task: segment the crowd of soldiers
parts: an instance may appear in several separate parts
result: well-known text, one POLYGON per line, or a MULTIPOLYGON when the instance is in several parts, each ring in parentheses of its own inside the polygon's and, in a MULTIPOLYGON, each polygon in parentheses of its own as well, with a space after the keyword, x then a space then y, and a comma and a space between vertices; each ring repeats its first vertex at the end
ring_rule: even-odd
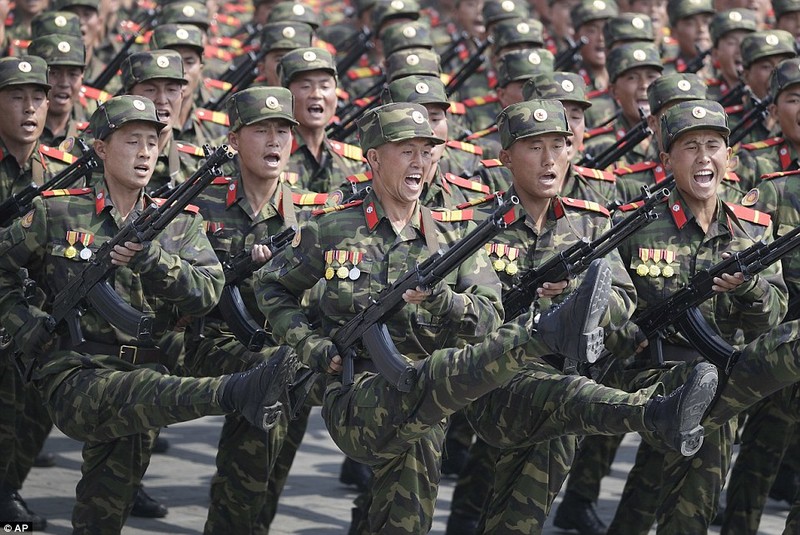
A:
POLYGON ((31 0, 1 5, 0 60, 0 441, 0 520, 47 524, 19 495, 31 467, 51 463, 41 449, 53 425, 83 444, 83 465, 72 516, 74 533, 119 533, 129 515, 161 517, 168 511, 141 486, 152 452, 167 449, 159 428, 208 415, 224 415, 204 533, 267 533, 313 407, 320 407, 332 439, 344 454, 340 480, 359 489, 349 531, 354 534, 414 534, 430 532, 441 475, 457 476, 447 534, 540 533, 560 492, 554 526, 582 534, 702 534, 715 522, 727 534, 755 534, 768 495, 791 503, 785 534, 800 534, 800 431, 797 426, 800 376, 800 266, 794 233, 800 224, 800 111, 800 0, 623 0, 472 0, 230 1, 31 0), (643 437, 612 524, 604 525, 594 508, 623 436, 631 431, 643 437), (667 306, 689 288, 695 301, 686 310, 667 306), (426 271, 468 250, 432 277, 426 271))

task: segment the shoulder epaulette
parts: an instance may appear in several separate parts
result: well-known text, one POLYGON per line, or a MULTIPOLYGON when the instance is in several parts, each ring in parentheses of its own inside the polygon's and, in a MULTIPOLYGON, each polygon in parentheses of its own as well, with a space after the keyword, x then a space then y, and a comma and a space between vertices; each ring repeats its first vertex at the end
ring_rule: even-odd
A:
POLYGON ((730 106, 724 108, 725 113, 729 115, 741 113, 744 109, 744 105, 742 104, 738 104, 730 106))
POLYGON ((214 178, 211 183, 213 185, 223 185, 228 186, 232 181, 232 177, 219 176, 215 178, 214 178))
POLYGON ((349 93, 340 87, 337 87, 335 91, 338 99, 347 101, 350 97, 349 93))
POLYGON ((759 178, 762 180, 769 180, 782 177, 800 174, 800 170, 792 170, 790 171, 782 171, 764 174, 759 178))
POLYGON ((334 57, 337 53, 336 47, 332 44, 324 40, 315 37, 313 40, 313 46, 324 49, 331 53, 334 57))
POLYGON ((587 100, 591 100, 609 93, 609 89, 607 88, 605 89, 600 89, 591 91, 586 94, 586 96, 587 100))
POLYGON ((618 211, 625 212, 631 211, 639 208, 644 205, 644 201, 636 201, 638 202, 633 202, 619 206, 617 209, 618 211))
POLYGON ((477 131, 467 136, 466 140, 471 141, 479 139, 487 135, 498 131, 498 126, 495 124, 489 127, 482 130, 477 131))
POLYGON ((455 206, 456 209, 462 209, 471 207, 479 205, 484 203, 488 201, 492 201, 493 202, 496 197, 494 193, 481 197, 479 197, 472 200, 461 203, 455 206))
POLYGON ((213 111, 201 108, 200 108, 195 111, 195 116, 199 119, 203 121, 211 122, 222 125, 226 126, 230 125, 228 117, 226 113, 217 111, 213 111))
POLYGON ((231 15, 227 15, 216 13, 215 20, 219 23, 229 26, 237 27, 241 25, 241 21, 237 18, 231 15))
POLYGON ((446 143, 447 146, 453 148, 466 152, 478 155, 483 155, 483 149, 476 145, 468 143, 455 140, 448 140, 446 143))
POLYGON ((606 208, 595 202, 585 200, 563 197, 559 200, 565 205, 576 208, 597 212, 605 215, 610 217, 610 212, 606 208))
POLYGON ((346 177, 346 180, 352 184, 357 184, 365 182, 372 180, 372 173, 369 171, 364 173, 359 173, 346 177))
POLYGON ((70 196, 68 195, 82 195, 92 193, 92 188, 75 188, 73 189, 66 189, 46 190, 42 192, 42 196, 45 197, 70 196))
POLYGON ((737 204, 731 203, 725 203, 731 210, 737 218, 765 227, 769 225, 771 221, 771 217, 766 213, 737 204))
POLYGON ((332 206, 315 210, 310 213, 314 216, 318 216, 338 211, 357 206, 360 206, 364 202, 362 198, 348 203, 332 206))
POLYGON ((434 220, 442 222, 449 222, 472 221, 475 215, 473 210, 469 209, 462 210, 458 209, 454 210, 434 210, 430 212, 434 220))
POLYGON ((721 79, 717 78, 712 78, 705 81, 706 85, 710 87, 711 86, 719 86, 723 83, 721 79))
POLYGON ((376 66, 370 67, 359 67, 348 70, 346 74, 349 79, 354 80, 376 76, 380 75, 381 71, 380 67, 376 66))
POLYGON ((215 79, 205 78, 203 84, 208 88, 219 89, 224 91, 228 91, 232 86, 230 83, 215 79))
POLYGON ((181 152, 193 155, 199 157, 205 157, 205 153, 203 152, 202 148, 188 143, 182 142, 176 142, 177 150, 181 152))
POLYGON ((459 102, 455 102, 451 102, 448 110, 451 114, 462 115, 466 114, 466 107, 463 103, 459 102))
POLYGON ((590 178, 598 180, 607 181, 614 183, 616 182, 616 178, 614 174, 610 172, 592 168, 575 165, 572 166, 578 174, 586 178, 590 178))
POLYGON ((292 199, 293 203, 300 206, 319 205, 323 205, 327 202, 329 195, 326 193, 308 193, 304 194, 298 193, 292 193, 292 199))
POLYGON ((489 168, 503 166, 503 163, 498 159, 485 159, 480 161, 482 162, 481 163, 484 167, 489 168))
POLYGON ((465 189, 486 194, 490 193, 490 187, 480 182, 470 180, 451 173, 446 173, 445 178, 448 182, 465 189))
POLYGON ((596 127, 585 132, 584 139, 589 139, 596 136, 608 133, 614 132, 614 125, 608 125, 606 126, 596 127))
POLYGON ((468 108, 474 107, 490 103, 498 102, 499 100, 496 94, 489 94, 488 95, 480 96, 467 99, 461 102, 463 105, 468 108))
POLYGON ((357 161, 362 161, 363 157, 361 149, 353 145, 333 140, 330 140, 330 145, 333 151, 340 156, 357 161))
POLYGON ((645 162, 640 162, 635 164, 617 168, 613 172, 618 176, 623 176, 628 174, 633 173, 649 170, 661 165, 656 162, 652 161, 647 161, 645 162))
POLYGON ((113 95, 105 91, 88 86, 81 86, 81 93, 86 97, 103 103, 110 99, 113 95))
POLYGON ((440 73, 440 78, 445 86, 449 84, 452 79, 452 75, 448 73, 440 73))
MULTIPOLYGON (((182 209, 185 211, 190 213, 199 214, 200 210, 198 206, 190 204, 188 204, 182 209)), ((152 201, 160 206, 164 204, 167 200, 162 198, 153 198, 152 201)))
POLYGON ((740 182, 741 180, 739 176, 734 172, 732 171, 728 171, 723 178, 723 180, 731 182, 740 182))
POLYGON ((222 48, 212 45, 208 45, 204 48, 204 52, 203 56, 207 58, 214 58, 219 59, 223 61, 230 62, 234 57, 232 53, 222 48))
POLYGON ((68 164, 72 164, 76 159, 76 157, 69 153, 61 150, 43 145, 40 145, 39 148, 40 153, 49 157, 63 162, 68 164))
POLYGON ((84 121, 82 122, 78 122, 76 123, 76 127, 79 131, 83 131, 87 129, 89 125, 89 122, 84 121))
POLYGON ((748 150, 758 150, 774 146, 784 141, 784 138, 780 137, 771 138, 741 145, 741 149, 748 150))

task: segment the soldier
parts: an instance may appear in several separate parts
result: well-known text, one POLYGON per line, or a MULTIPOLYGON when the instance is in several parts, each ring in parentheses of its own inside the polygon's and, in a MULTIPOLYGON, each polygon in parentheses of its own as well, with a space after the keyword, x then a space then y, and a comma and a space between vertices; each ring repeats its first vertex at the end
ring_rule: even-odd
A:
POLYGON ((654 42, 654 34, 653 25, 651 19, 646 15, 638 13, 623 13, 618 16, 607 20, 603 29, 605 46, 609 52, 621 44, 646 41, 650 42, 654 42))
MULTIPOLYGON (((45 11, 48 7, 47 1, 43 0, 38 0, 31 2, 22 2, 13 4, 13 8, 9 11, 7 5, 3 18, 4 33, 5 39, 12 40, 29 40, 31 32, 31 23, 34 17, 45 11)), ((2 41, 3 47, 9 46, 8 41, 2 41)))
MULTIPOLYGON (((759 240, 771 241, 772 226, 767 215, 739 205, 725 203, 719 198, 718 188, 730 163, 731 150, 727 145, 728 128, 724 111, 719 103, 706 100, 678 102, 661 115, 662 164, 674 173, 676 185, 666 203, 660 206, 656 221, 624 242, 619 248, 623 263, 629 270, 637 293, 637 310, 632 320, 623 330, 629 333, 623 338, 634 344, 643 337, 634 323, 639 315, 685 285, 692 275, 721 261, 726 253, 743 250, 759 240)), ((646 440, 640 445, 636 464, 629 475, 617 513, 608 532, 647 533, 655 519, 660 533, 701 533, 706 531, 716 509, 720 491, 728 467, 736 419, 727 422, 720 420, 707 432, 703 446, 689 460, 646 440)), ((735 344, 740 340, 751 341, 777 324, 786 312, 786 289, 779 263, 748 280, 740 273, 715 278, 713 288, 718 294, 698 307, 705 320, 726 342, 735 344)), ((650 357, 643 350, 648 341, 640 343, 631 369, 661 369, 656 353, 662 354, 665 362, 696 363, 701 357, 680 333, 656 342, 650 357)))
POLYGON ((260 44, 267 52, 259 66, 259 79, 265 86, 281 86, 281 78, 278 72, 278 66, 283 55, 294 49, 311 47, 313 31, 311 27, 306 24, 291 22, 279 22, 265 25, 262 30, 260 44))
MULTIPOLYGON (((719 66, 714 78, 707 81, 709 88, 710 100, 718 100, 741 83, 742 57, 740 47, 741 43, 745 36, 758 30, 756 15, 754 11, 746 9, 735 9, 715 14, 711 21, 710 28, 711 39, 713 48, 711 53, 712 63, 719 66)), ((732 125, 739 120, 731 117, 736 114, 740 114, 740 110, 732 106, 741 104, 741 98, 725 107, 732 125)))
MULTIPOLYGON (((121 333, 90 308, 79 318, 85 341, 75 347, 58 327, 52 334, 46 325, 52 321, 45 306, 44 310, 26 302, 18 270, 26 266, 47 294, 54 297, 72 278, 80 276, 86 261, 131 217, 137 217, 149 199, 141 194, 156 164, 158 131, 167 125, 159 121, 152 103, 140 97, 122 96, 105 103, 90 119, 96 152, 104 164, 104 181, 85 188, 35 199, 31 212, 8 227, 0 267, 2 322, 23 354, 22 365, 29 369, 34 384, 48 404, 54 422, 67 435, 84 443, 82 479, 77 488, 77 501, 72 516, 74 533, 119 533, 132 502, 136 485, 148 464, 148 433, 158 427, 203 416, 238 410, 257 426, 264 423, 296 361, 287 347, 273 359, 249 372, 205 379, 183 378, 167 375, 159 347, 140 345, 136 338, 121 333)), ((111 262, 116 266, 115 289, 125 299, 154 312, 161 332, 176 323, 178 315, 199 316, 214 306, 223 283, 222 269, 202 231, 202 219, 189 210, 171 222, 157 240, 146 243, 127 242, 111 251, 111 262)))
POLYGON ((775 23, 774 28, 787 31, 793 35, 797 39, 800 35, 800 4, 795 0, 773 0, 772 5, 775 18, 775 23))
MULTIPOLYGON (((327 202, 327 195, 306 193, 291 189, 283 177, 292 144, 292 127, 297 125, 293 112, 293 95, 284 88, 265 87, 247 89, 237 93, 228 102, 227 109, 232 122, 229 140, 231 147, 239 152, 235 176, 215 179, 213 185, 195 200, 205 220, 207 238, 222 262, 248 251, 258 266, 271 258, 271 251, 258 243, 297 222, 309 209, 318 208, 327 202), (275 163, 266 161, 263 156, 266 150, 275 163)), ((217 470, 211 485, 211 502, 204 533, 253 533, 259 530, 259 516, 266 500, 268 478, 287 428, 283 419, 265 438, 263 432, 238 414, 228 414, 221 434, 217 456, 217 470)), ((186 369, 194 376, 208 376, 243 371, 268 360, 280 347, 270 346, 259 352, 250 351, 234 337, 218 308, 204 318, 202 333, 193 332, 187 336, 186 369)), ((256 306, 249 277, 239 285, 247 311, 256 315, 256 322, 263 325, 264 320, 256 306)))
MULTIPOLYGON (((715 12, 712 0, 668 0, 667 5, 667 11, 671 30, 670 34, 675 40, 679 51, 676 56, 665 59, 665 73, 685 72, 690 63, 711 48, 712 44, 709 32, 709 24, 715 12)), ((693 69, 703 80, 710 78, 710 74, 706 72, 705 62, 699 69, 693 69)))

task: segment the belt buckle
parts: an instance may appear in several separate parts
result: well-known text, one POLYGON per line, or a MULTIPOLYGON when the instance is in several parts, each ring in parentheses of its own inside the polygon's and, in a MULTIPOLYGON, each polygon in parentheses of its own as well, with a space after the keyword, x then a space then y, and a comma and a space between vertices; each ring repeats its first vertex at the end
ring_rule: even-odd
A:
POLYGON ((119 356, 122 360, 126 360, 132 364, 136 364, 138 353, 138 347, 131 345, 122 345, 119 352, 119 356))

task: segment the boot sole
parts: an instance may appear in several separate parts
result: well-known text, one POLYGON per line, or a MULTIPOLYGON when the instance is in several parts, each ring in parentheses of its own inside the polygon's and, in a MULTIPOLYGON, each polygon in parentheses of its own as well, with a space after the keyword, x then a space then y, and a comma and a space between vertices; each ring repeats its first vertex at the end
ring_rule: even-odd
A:
POLYGON ((611 288, 612 272, 606 261, 596 260, 587 271, 586 278, 595 277, 591 290, 591 297, 582 323, 584 331, 581 335, 581 342, 580 347, 583 354, 579 355, 583 362, 594 363, 605 350, 604 341, 604 331, 599 325, 600 320, 607 309, 611 288))
POLYGON ((679 409, 680 420, 681 424, 676 439, 676 448, 684 456, 692 456, 699 450, 703 443, 704 437, 704 429, 700 424, 706 411, 714 399, 718 383, 718 373, 716 367, 708 363, 700 363, 694 369, 687 380, 684 389, 686 393, 682 398, 679 409))

